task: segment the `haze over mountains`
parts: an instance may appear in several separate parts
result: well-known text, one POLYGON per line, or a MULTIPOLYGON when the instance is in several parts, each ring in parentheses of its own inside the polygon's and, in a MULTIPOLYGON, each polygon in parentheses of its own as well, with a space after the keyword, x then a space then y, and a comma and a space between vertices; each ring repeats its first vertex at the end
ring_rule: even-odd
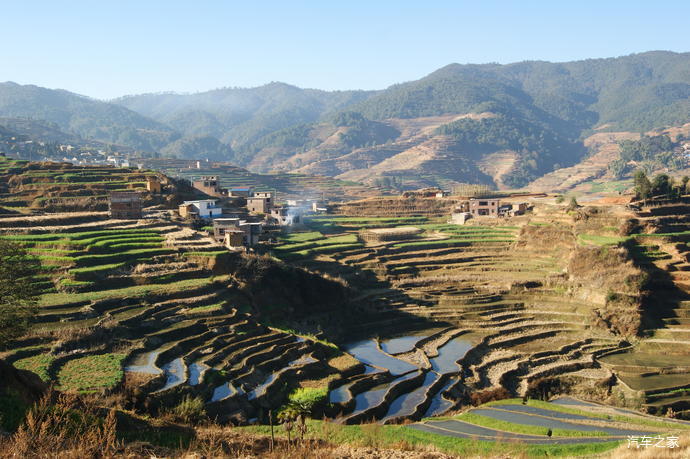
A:
POLYGON ((553 169, 578 163, 587 153, 582 140, 596 130, 640 131, 690 122, 690 54, 658 51, 615 58, 556 63, 532 61, 512 64, 448 65, 419 80, 395 85, 380 91, 322 91, 275 83, 251 89, 226 88, 188 95, 164 93, 127 96, 107 102, 95 100, 69 92, 8 83, 0 83, 0 117, 25 117, 52 122, 67 133, 169 156, 230 161, 259 172, 292 171, 330 175, 352 180, 375 181, 387 176, 400 177, 423 185, 459 182, 480 182, 505 186, 521 186, 553 169))

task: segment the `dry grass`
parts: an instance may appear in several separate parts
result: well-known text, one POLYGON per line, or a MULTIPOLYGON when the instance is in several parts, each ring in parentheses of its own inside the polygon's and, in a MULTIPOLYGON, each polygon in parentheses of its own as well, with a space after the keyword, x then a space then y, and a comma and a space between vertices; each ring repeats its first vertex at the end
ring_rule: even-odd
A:
MULTIPOLYGON (((173 449, 154 445, 144 441, 134 441, 127 444, 117 438, 118 429, 115 410, 102 410, 94 399, 84 400, 76 396, 52 392, 39 401, 30 411, 25 422, 16 433, 4 438, 0 437, 0 458, 65 458, 69 459, 125 457, 129 458, 150 457, 189 458, 319 458, 368 458, 372 459, 435 458, 443 459, 451 457, 437 452, 434 447, 420 447, 401 442, 395 445, 387 445, 390 449, 380 449, 383 438, 380 425, 374 423, 365 429, 363 447, 343 445, 335 446, 323 440, 313 439, 289 442, 280 436, 279 428, 275 440, 263 435, 252 435, 234 428, 211 425, 194 429, 194 437, 187 446, 180 446, 173 449)), ((342 426, 324 422, 323 429, 332 429, 332 434, 337 435, 342 426)))
POLYGON ((350 355, 343 353, 343 354, 333 358, 328 361, 328 365, 340 371, 344 371, 354 367, 360 364, 360 362, 350 355))
POLYGON ((110 411, 104 420, 94 407, 85 404, 77 397, 64 394, 48 393, 28 413, 25 423, 12 435, 0 442, 0 457, 26 458, 43 457, 78 458, 101 457, 112 457, 121 446, 116 438, 116 420, 114 411, 110 411))

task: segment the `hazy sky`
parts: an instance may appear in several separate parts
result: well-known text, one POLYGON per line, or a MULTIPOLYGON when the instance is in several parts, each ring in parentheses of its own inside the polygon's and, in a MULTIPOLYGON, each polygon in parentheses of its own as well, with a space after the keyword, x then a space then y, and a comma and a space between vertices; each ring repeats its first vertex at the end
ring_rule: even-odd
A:
POLYGON ((165 91, 193 92, 227 86, 253 87, 277 80, 303 87, 327 89, 376 89, 421 77, 449 63, 513 62, 533 59, 563 61, 595 57, 610 57, 651 50, 690 51, 690 1, 582 0, 516 1, 460 0, 437 1, 373 0, 267 1, 141 0, 57 1, 7 0, 0 2, 3 19, 0 29, 0 80, 65 89, 98 98, 110 98, 126 94, 165 91))

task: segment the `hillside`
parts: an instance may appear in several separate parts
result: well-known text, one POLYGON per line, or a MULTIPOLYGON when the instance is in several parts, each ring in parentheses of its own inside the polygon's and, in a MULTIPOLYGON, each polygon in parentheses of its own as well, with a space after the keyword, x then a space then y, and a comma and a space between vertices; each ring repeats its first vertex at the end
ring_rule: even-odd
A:
POLYGON ((411 138, 402 131, 400 136, 382 141, 374 132, 354 146, 341 141, 343 133, 332 121, 335 115, 327 114, 317 124, 298 124, 270 134, 252 143, 236 145, 238 162, 256 170, 299 170, 373 181, 385 176, 398 176, 410 187, 425 185, 442 185, 468 181, 491 183, 504 188, 521 186, 555 169, 577 165, 586 155, 587 147, 582 140, 594 131, 639 131, 687 122, 690 103, 688 72, 690 55, 664 52, 652 52, 619 58, 601 59, 564 63, 528 62, 505 65, 449 65, 419 80, 390 87, 348 107, 348 113, 355 113, 368 120, 392 127, 401 119, 414 123, 441 116, 453 120, 451 124, 440 123, 425 137, 411 138), (467 115, 491 113, 494 117, 476 120, 467 115), (454 119, 463 115, 469 119, 460 122, 454 119), (488 177, 477 172, 489 170, 488 177))
POLYGON ((326 113, 341 110, 369 96, 372 91, 339 91, 331 92, 309 89, 303 89, 283 83, 271 83, 257 88, 224 88, 190 95, 170 94, 148 94, 122 97, 112 102, 167 124, 187 135, 196 135, 213 136, 235 147, 255 141, 264 135, 287 127, 317 121, 326 113))
MULTIPOLYGON (((41 266, 33 281, 40 294, 28 334, 10 341, 0 358, 16 368, 31 371, 61 391, 87 397, 69 409, 118 410, 117 428, 124 442, 147 441, 154 449, 164 446, 163 434, 172 436, 169 448, 177 448, 182 433, 203 442, 203 434, 189 423, 216 430, 233 423, 232 435, 266 435, 289 407, 309 416, 307 439, 358 446, 372 438, 381 446, 414 450, 428 444, 442 452, 455 455, 478 450, 505 454, 576 455, 609 450, 631 434, 684 434, 689 424, 652 415, 690 419, 688 302, 688 203, 660 203, 637 212, 622 206, 582 207, 572 210, 544 195, 511 198, 531 201, 531 212, 506 219, 476 217, 463 226, 446 223, 460 197, 374 196, 370 188, 368 198, 334 205, 331 213, 308 216, 303 228, 275 232, 247 254, 228 251, 203 229, 197 229, 167 210, 182 192, 174 180, 145 170, 3 160, 0 168, 6 188, 0 195, 0 241, 17 244, 41 266), (140 220, 108 219, 103 197, 109 190, 141 189, 147 208, 140 220), (161 195, 143 192, 144 180, 154 178, 164 184, 161 195)), ((394 127, 402 136, 425 129, 401 121, 394 127)), ((225 180, 263 180, 236 168, 225 180)), ((0 440, 19 448, 21 434, 0 440)), ((13 431, 22 419, 20 410, 8 426, 13 431)), ((57 407, 75 400, 66 396, 53 402, 57 407)), ((296 190, 300 182, 283 182, 296 190)), ((274 432, 280 442, 284 428, 274 432)))
POLYGON ((6 123, 14 130, 33 139, 54 142, 74 141, 76 137, 129 147, 136 150, 147 152, 155 152, 162 151, 168 154, 188 158, 201 158, 209 155, 226 157, 232 154, 232 150, 215 139, 200 142, 197 138, 188 139, 172 128, 120 106, 100 101, 62 90, 53 90, 30 85, 21 85, 10 82, 0 83, 0 124, 6 123), (44 125, 39 129, 38 124, 44 125))
POLYGON ((532 61, 510 64, 448 65, 423 78, 377 91, 326 91, 303 89, 282 83, 273 83, 255 88, 225 88, 194 94, 150 94, 126 96, 109 102, 98 101, 64 91, 6 83, 0 84, 0 116, 30 118, 49 121, 66 133, 171 156, 229 161, 257 172, 284 172, 317 173, 376 184, 393 178, 404 188, 433 185, 447 187, 466 182, 484 183, 501 188, 519 188, 555 170, 575 166, 590 156, 584 139, 596 132, 638 132, 688 123, 690 110, 690 54, 658 51, 613 58, 556 63, 532 61))

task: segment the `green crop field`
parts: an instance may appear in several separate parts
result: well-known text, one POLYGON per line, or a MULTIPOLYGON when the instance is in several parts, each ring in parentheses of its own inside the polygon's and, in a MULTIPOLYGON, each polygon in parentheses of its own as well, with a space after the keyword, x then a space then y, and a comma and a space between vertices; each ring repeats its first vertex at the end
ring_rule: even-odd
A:
POLYGON ((160 285, 141 285, 117 289, 97 291, 93 291, 81 293, 59 293, 43 295, 38 302, 39 306, 52 306, 76 302, 99 300, 112 298, 131 297, 135 297, 158 294, 168 292, 182 291, 199 287, 213 283, 219 278, 208 277, 210 278, 192 279, 188 279, 168 284, 160 285))
POLYGON ((68 361, 61 368, 58 375, 58 379, 61 390, 70 391, 78 391, 89 390, 113 387, 121 381, 123 375, 122 366, 122 362, 127 354, 103 354, 84 357, 68 361))
POLYGON ((552 435, 558 437, 579 437, 606 436, 606 433, 598 431, 584 431, 565 429, 551 429, 544 427, 534 426, 509 422, 495 419, 485 416, 475 414, 470 411, 457 416, 451 419, 456 419, 476 425, 501 431, 531 435, 547 435, 548 430, 552 430, 552 435))
MULTIPOLYGON (((556 456, 595 455, 611 450, 619 445, 619 441, 565 445, 527 445, 509 442, 493 442, 474 439, 455 438, 411 429, 401 425, 380 425, 376 424, 344 425, 326 421, 308 420, 307 438, 317 439, 337 444, 368 447, 393 448, 404 443, 420 447, 431 445, 441 451, 451 455, 473 457, 478 455, 484 457, 541 457, 556 456)), ((237 430, 254 434, 271 435, 271 427, 259 425, 255 426, 239 427, 237 430)), ((286 439, 286 432, 275 429, 275 435, 286 439)))
POLYGON ((17 368, 31 371, 35 373, 44 381, 49 381, 50 377, 48 373, 48 368, 54 359, 53 355, 47 354, 40 354, 38 355, 21 359, 14 362, 14 366, 17 368))

